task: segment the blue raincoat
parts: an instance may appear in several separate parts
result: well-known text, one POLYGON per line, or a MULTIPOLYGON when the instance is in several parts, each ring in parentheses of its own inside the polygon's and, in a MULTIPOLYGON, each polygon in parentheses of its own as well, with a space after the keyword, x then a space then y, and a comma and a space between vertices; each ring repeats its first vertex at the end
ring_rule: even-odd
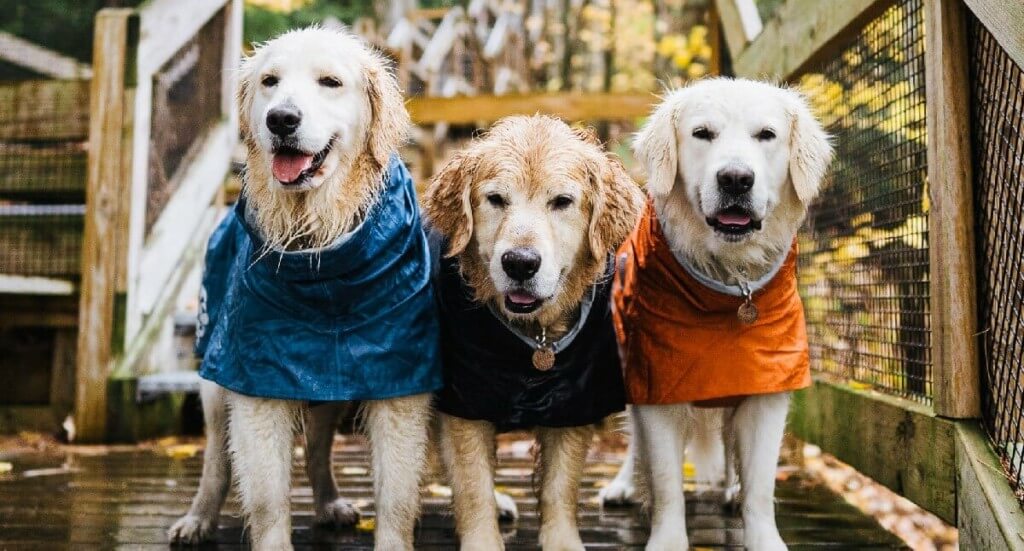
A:
POLYGON ((430 280, 429 249, 421 225, 413 184, 407 169, 397 157, 391 157, 383 193, 359 227, 333 245, 313 252, 266 252, 258 232, 246 221, 244 196, 213 233, 209 241, 201 296, 196 352, 202 360, 200 376, 241 394, 270 398, 321 401, 383 399, 435 391, 443 385, 439 357, 439 327, 430 280))

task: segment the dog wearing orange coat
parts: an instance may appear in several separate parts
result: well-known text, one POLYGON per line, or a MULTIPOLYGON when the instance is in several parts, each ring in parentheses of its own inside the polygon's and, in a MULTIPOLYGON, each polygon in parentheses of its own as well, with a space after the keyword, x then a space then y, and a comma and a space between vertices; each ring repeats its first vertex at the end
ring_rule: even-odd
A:
MULTIPOLYGON (((791 391, 810 385, 808 349, 803 310, 796 284, 796 234, 833 158, 828 137, 799 92, 749 80, 711 79, 667 94, 636 138, 634 150, 647 169, 649 201, 644 218, 617 253, 613 308, 633 423, 633 448, 641 486, 648 494, 653 519, 648 551, 688 549, 681 465, 687 445, 705 443, 721 429, 724 441, 727 488, 734 488, 738 469, 745 548, 752 550, 786 549, 775 523, 773 498, 776 469, 791 391)), ((630 494, 631 460, 602 496, 607 501, 630 494)))

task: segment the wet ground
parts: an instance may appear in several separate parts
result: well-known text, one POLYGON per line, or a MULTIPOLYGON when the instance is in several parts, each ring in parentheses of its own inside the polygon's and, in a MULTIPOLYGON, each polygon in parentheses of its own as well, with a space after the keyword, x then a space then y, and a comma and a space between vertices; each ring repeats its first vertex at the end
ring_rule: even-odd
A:
MULTIPOLYGON (((44 452, 0 452, 0 462, 9 463, 14 469, 0 476, 0 549, 167 549, 166 529, 186 511, 197 486, 201 468, 201 455, 191 446, 152 445, 132 448, 67 448, 44 452)), ((820 484, 794 470, 781 469, 777 492, 778 525, 791 549, 901 549, 902 542, 820 484)), ((596 501, 597 490, 613 476, 622 454, 594 453, 589 461, 581 495, 580 522, 582 537, 588 549, 642 549, 647 533, 644 517, 637 507, 601 508, 596 501)), ((538 519, 531 484, 531 462, 522 446, 503 446, 496 483, 517 500, 522 518, 502 524, 509 550, 536 549, 538 519)), ((333 531, 312 526, 312 495, 301 468, 303 458, 297 457, 293 478, 293 539, 297 548, 338 549, 371 549, 373 532, 356 529, 333 531)), ((691 543, 697 548, 741 547, 742 521, 709 498, 688 502, 688 521, 691 543)), ((367 518, 373 515, 367 455, 361 438, 339 437, 335 447, 335 468, 342 494, 357 502, 367 518)), ((445 488, 434 485, 424 488, 424 513, 416 534, 417 549, 456 549, 453 520, 447 512, 445 488)), ((232 549, 246 547, 236 501, 231 497, 222 513, 220 530, 211 548, 232 549)))

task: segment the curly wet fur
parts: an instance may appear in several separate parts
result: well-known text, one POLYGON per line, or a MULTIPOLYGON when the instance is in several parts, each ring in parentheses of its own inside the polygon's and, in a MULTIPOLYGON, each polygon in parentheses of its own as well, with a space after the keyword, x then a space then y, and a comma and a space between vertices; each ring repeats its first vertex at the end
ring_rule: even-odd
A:
POLYGON ((290 250, 323 248, 358 224, 379 194, 390 156, 406 140, 411 124, 400 87, 389 69, 387 60, 356 37, 345 31, 312 28, 292 31, 260 47, 241 64, 237 100, 242 138, 247 150, 244 194, 247 198, 249 211, 269 248, 290 250), (371 111, 370 124, 364 129, 365 139, 354 141, 365 146, 359 149, 339 151, 340 162, 328 181, 315 190, 299 193, 283 190, 275 182, 270 170, 270 154, 256 142, 251 124, 251 109, 261 62, 275 42, 301 33, 318 35, 311 39, 339 42, 351 57, 347 62, 361 65, 365 99, 364 109, 371 111))
POLYGON ((473 188, 487 180, 501 176, 515 181, 532 190, 544 186, 546 182, 538 176, 542 170, 565 173, 584 184, 582 206, 589 218, 584 245, 572 263, 572 268, 560 281, 559 293, 552 302, 538 310, 535 320, 556 335, 571 326, 572 318, 586 290, 604 274, 607 253, 613 252, 635 226, 643 205, 642 193, 625 171, 618 159, 602 150, 594 133, 588 129, 575 130, 556 118, 545 116, 504 118, 468 147, 457 153, 433 178, 427 189, 424 201, 425 216, 429 224, 447 238, 449 245, 446 255, 458 257, 463 276, 473 290, 477 302, 498 304, 501 298, 483 260, 476 254, 461 254, 465 251, 477 251, 479 244, 473 232, 474 218, 480 205, 474 203, 473 188))
MULTIPOLYGON (((457 256, 463 274, 479 302, 499 303, 500 295, 480 251, 493 249, 493 243, 483 243, 474 230, 474 221, 495 211, 481 209, 481 198, 473 194, 484 183, 498 177, 513 187, 539 193, 552 184, 547 175, 562 174, 582 184, 581 208, 586 217, 582 224, 565 223, 557 229, 578 239, 575 257, 568 259, 571 266, 558 282, 557 294, 523 323, 538 323, 547 328, 549 335, 559 335, 569 329, 586 290, 603 276, 607 255, 616 249, 634 227, 642 210, 643 196, 616 158, 603 152, 595 135, 590 130, 574 130, 551 116, 509 117, 496 124, 487 134, 453 157, 430 182, 425 198, 425 213, 429 223, 448 240, 448 255, 457 256)), ((488 422, 467 420, 443 414, 439 415, 441 454, 451 478, 457 528, 463 550, 498 550, 504 547, 496 520, 494 489, 495 426, 488 422)), ((544 550, 583 550, 576 522, 580 478, 594 426, 536 429, 541 446, 536 458, 541 520, 539 539, 544 550)))

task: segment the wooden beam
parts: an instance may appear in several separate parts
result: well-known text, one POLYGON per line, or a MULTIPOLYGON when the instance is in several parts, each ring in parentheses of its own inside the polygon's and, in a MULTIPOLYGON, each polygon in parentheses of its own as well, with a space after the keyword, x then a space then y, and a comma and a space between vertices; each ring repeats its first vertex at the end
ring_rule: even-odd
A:
POLYGON ((123 241, 124 223, 128 203, 125 150, 131 151, 131 125, 132 95, 126 87, 126 64, 132 55, 129 51, 131 28, 137 22, 131 9, 103 9, 96 15, 90 112, 89 153, 87 168, 87 193, 83 245, 83 256, 76 380, 75 420, 80 442, 96 442, 105 439, 107 376, 109 372, 114 338, 115 279, 120 251, 117 244, 123 241))
POLYGON ((987 437, 975 422, 962 422, 957 424, 956 453, 958 500, 956 525, 959 532, 959 544, 961 549, 1000 549, 1024 551, 1024 513, 1005 477, 1000 459, 993 450, 987 437))
POLYGON ((441 123, 460 124, 491 123, 501 118, 512 115, 531 115, 537 113, 554 115, 569 121, 601 121, 628 120, 647 116, 659 98, 652 93, 604 93, 588 94, 568 92, 567 93, 514 95, 497 96, 487 95, 445 98, 439 97, 415 97, 408 100, 407 106, 415 123, 423 125, 441 123))
POLYGON ((138 54, 138 71, 140 78, 147 78, 153 74, 201 29, 203 25, 225 6, 226 0, 152 0, 139 8, 140 30, 138 54))
POLYGON ((958 418, 980 417, 980 380, 979 376, 974 227, 970 131, 970 87, 966 13, 960 0, 931 0, 924 4, 926 32, 925 63, 928 149, 929 235, 932 363, 934 367, 934 404, 937 415, 958 418))
POLYGON ((89 79, 93 74, 88 64, 81 63, 78 60, 6 32, 0 31, 0 59, 31 70, 42 75, 58 79, 89 79))
POLYGON ((90 84, 89 80, 28 80, 0 85, 0 105, 4 105, 5 117, 4 123, 0 125, 0 140, 8 141, 59 140, 83 140, 88 136, 90 84), (41 115, 40 106, 45 106, 45 116, 41 115))
POLYGON ((1009 0, 964 0, 964 2, 992 35, 1018 66, 1024 67, 1024 2, 1009 0))
POLYGON ((763 25, 754 0, 715 0, 713 5, 716 9, 721 20, 723 34, 731 56, 736 59, 744 50, 763 30, 763 25))
POLYGON ((778 8, 773 17, 764 23, 764 30, 739 56, 733 55, 733 67, 736 74, 745 77, 790 80, 815 61, 831 57, 848 37, 860 31, 863 26, 894 4, 895 0, 845 0, 841 2, 825 2, 818 0, 788 0, 778 8))
POLYGON ((954 437, 955 422, 938 417, 923 405, 875 392, 856 390, 817 379, 812 387, 795 393, 789 421, 789 429, 803 440, 819 445, 822 449, 950 523, 956 521, 956 501, 954 437))

